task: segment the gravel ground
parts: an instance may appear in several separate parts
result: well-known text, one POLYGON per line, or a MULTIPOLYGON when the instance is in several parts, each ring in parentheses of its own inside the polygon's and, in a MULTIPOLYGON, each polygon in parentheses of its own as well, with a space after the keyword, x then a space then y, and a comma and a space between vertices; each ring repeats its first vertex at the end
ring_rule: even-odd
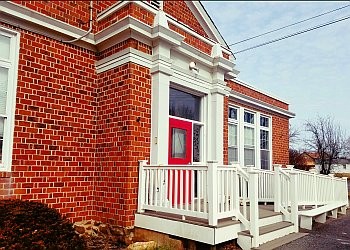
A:
POLYGON ((309 233, 309 234, 288 244, 287 244, 275 249, 280 250, 311 250, 315 249, 320 250, 346 249, 350 249, 350 209, 347 210, 347 215, 338 215, 338 219, 328 218, 326 224, 317 223, 313 223, 313 231, 306 230, 301 231, 309 233))

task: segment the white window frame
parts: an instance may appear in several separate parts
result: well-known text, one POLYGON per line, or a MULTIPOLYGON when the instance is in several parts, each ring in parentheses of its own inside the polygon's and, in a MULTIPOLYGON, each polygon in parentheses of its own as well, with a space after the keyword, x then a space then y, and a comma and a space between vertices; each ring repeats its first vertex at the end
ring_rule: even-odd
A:
POLYGON ((272 117, 268 116, 264 114, 259 114, 259 150, 260 160, 259 164, 261 169, 261 150, 264 150, 269 152, 269 163, 268 170, 271 170, 272 162, 272 128, 271 124, 272 122, 272 117), (267 131, 269 136, 268 137, 268 149, 266 150, 261 148, 260 143, 261 145, 260 135, 260 131, 262 130, 267 131), (260 124, 260 117, 263 117, 268 119, 268 127, 262 126, 260 124))
POLYGON ((12 168, 13 137, 14 135, 14 119, 15 115, 16 95, 17 84, 18 70, 19 54, 20 42, 20 33, 0 26, 0 35, 6 36, 10 38, 10 50, 9 59, 7 60, 0 58, 0 66, 8 69, 8 80, 7 93, 6 114, 0 116, 4 118, 4 135, 3 142, 2 159, 2 163, 0 163, 0 172, 10 172, 12 168))
MULTIPOLYGON (((193 152, 192 151, 191 159, 191 164, 195 165, 199 165, 204 164, 206 160, 205 157, 205 150, 204 146, 205 146, 204 140, 205 136, 205 130, 206 128, 204 118, 204 110, 206 110, 206 106, 205 105, 207 102, 206 95, 204 95, 204 94, 191 89, 183 88, 175 83, 171 83, 169 87, 169 94, 170 92, 170 88, 172 88, 192 95, 196 96, 200 98, 199 113, 199 121, 184 118, 176 116, 170 115, 169 113, 169 118, 171 118, 188 122, 192 123, 191 124, 192 136, 193 136, 194 125, 197 125, 201 127, 200 139, 200 143, 199 147, 200 147, 199 155, 200 161, 198 162, 194 162, 193 156, 193 152)), ((194 141, 192 137, 192 150, 194 149, 194 144, 193 146, 194 141)), ((169 103, 170 101, 170 96, 169 98, 169 103)))
POLYGON ((260 135, 260 130, 265 130, 269 132, 269 166, 268 170, 272 170, 272 152, 273 148, 272 141, 272 116, 256 111, 238 106, 239 105, 233 105, 229 104, 228 107, 235 108, 237 109, 237 120, 232 119, 228 117, 228 124, 237 124, 237 139, 238 143, 237 147, 238 151, 238 163, 244 166, 244 151, 245 147, 244 138, 244 128, 249 127, 254 129, 254 158, 255 156, 254 163, 255 161, 254 167, 261 169, 261 153, 260 142, 261 144, 260 135), (254 114, 254 124, 250 123, 244 122, 244 111, 249 113, 254 114), (267 127, 260 126, 260 117, 265 117, 269 119, 269 126, 267 127))
MULTIPOLYGON (((257 138, 256 134, 257 128, 256 129, 257 119, 257 113, 253 111, 246 109, 244 109, 243 114, 243 136, 245 139, 245 127, 254 129, 254 146, 248 147, 247 148, 244 141, 243 146, 243 155, 244 157, 244 154, 245 148, 250 149, 254 149, 254 166, 256 166, 258 157, 257 156, 257 138), (249 113, 254 115, 254 121, 253 123, 249 123, 244 121, 244 113, 249 113)), ((244 159, 245 159, 243 156, 242 160, 243 165, 245 166, 244 159)))
MULTIPOLYGON (((237 151, 237 161, 234 161, 234 163, 240 162, 240 129, 239 122, 240 112, 240 108, 235 106, 229 105, 228 107, 228 111, 232 108, 236 109, 237 113, 237 117, 236 119, 230 118, 228 118, 228 127, 231 123, 231 125, 236 125, 237 129, 237 147, 236 145, 237 151)), ((229 128, 227 128, 228 138, 227 138, 229 141, 229 128)), ((230 148, 228 145, 228 149, 230 148)), ((231 162, 228 163, 231 164, 231 162)), ((228 155, 228 150, 227 153, 228 155)))

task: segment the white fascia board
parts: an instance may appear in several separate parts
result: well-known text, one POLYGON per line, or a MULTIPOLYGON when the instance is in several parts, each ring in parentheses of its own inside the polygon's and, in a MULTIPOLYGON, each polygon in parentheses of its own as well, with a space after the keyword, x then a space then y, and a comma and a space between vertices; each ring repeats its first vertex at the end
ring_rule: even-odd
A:
POLYGON ((256 99, 239 93, 232 91, 231 92, 229 96, 233 100, 237 100, 244 103, 251 105, 251 106, 266 110, 271 112, 279 114, 287 117, 288 118, 294 118, 295 116, 295 114, 289 111, 275 106, 256 99))
POLYGON ((198 74, 190 72, 190 73, 187 71, 177 66, 172 66, 173 74, 170 79, 172 83, 173 82, 177 84, 182 83, 180 84, 189 87, 198 91, 206 94, 210 93, 210 88, 212 84, 210 79, 203 77, 198 74))
POLYGON ((150 26, 132 17, 128 16, 110 26, 103 30, 95 34, 95 38, 96 44, 97 45, 113 37, 118 35, 124 31, 127 30, 133 30, 145 36, 146 37, 151 38, 152 36, 151 34, 152 30, 150 26))
POLYGON ((175 32, 162 26, 157 26, 153 28, 152 29, 152 39, 155 40, 159 39, 160 38, 166 40, 166 41, 174 46, 179 46, 183 40, 184 38, 183 36, 175 32))
POLYGON ((142 1, 130 1, 124 0, 126 1, 119 1, 103 11, 97 15, 97 20, 98 22, 108 17, 118 10, 131 3, 133 3, 140 6, 141 7, 154 14, 157 14, 158 10, 156 9, 146 2, 142 1))
POLYGON ((117 67, 126 63, 131 62, 145 67, 150 68, 152 64, 151 60, 151 56, 135 49, 131 48, 127 48, 123 50, 105 58, 100 60, 95 63, 96 69, 97 74, 99 74, 110 69, 117 67))
POLYGON ((208 27, 213 35, 214 35, 215 39, 220 42, 221 45, 225 47, 224 48, 228 49, 228 46, 226 42, 223 38, 222 36, 213 22, 210 18, 208 14, 199 1, 191 1, 187 2, 188 5, 191 4, 195 7, 205 23, 201 22, 200 18, 199 20, 198 20, 204 29, 204 27, 208 27))
POLYGON ((260 93, 265 95, 276 100, 284 103, 288 105, 289 105, 289 101, 288 103, 287 101, 275 96, 271 94, 261 90, 239 79, 235 78, 234 82, 235 82, 243 86, 260 93))
MULTIPOLYGON (((30 22, 34 24, 45 27, 54 32, 58 32, 67 36, 74 38, 79 38, 87 32, 85 30, 77 28, 71 25, 64 22, 45 15, 30 9, 24 6, 16 4, 12 2, 8 1, 0 1, 0 13, 5 13, 11 16, 14 16, 26 22, 30 22)), ((93 45, 95 44, 92 33, 88 36, 81 39, 85 42, 93 45)), ((17 27, 22 24, 15 23, 11 24, 17 27)))
POLYGON ((132 1, 128 1, 126 0, 124 1, 119 1, 116 3, 112 5, 106 9, 97 14, 97 22, 99 22, 104 19, 108 17, 118 10, 127 5, 132 1))

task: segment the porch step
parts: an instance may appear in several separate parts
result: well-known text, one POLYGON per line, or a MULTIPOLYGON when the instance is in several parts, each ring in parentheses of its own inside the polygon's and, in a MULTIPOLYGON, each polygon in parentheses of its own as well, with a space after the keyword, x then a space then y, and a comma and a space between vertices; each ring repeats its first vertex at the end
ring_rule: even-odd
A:
POLYGON ((272 250, 276 248, 289 243, 293 241, 308 235, 308 233, 292 233, 287 235, 273 240, 263 244, 256 248, 252 248, 252 249, 259 250, 272 250))
MULTIPOLYGON (((294 223, 283 221, 260 227, 259 230, 259 236, 257 240, 257 244, 260 245, 267 242, 284 236, 289 234, 293 232, 294 223)), ((237 243, 243 250, 247 249, 251 249, 253 246, 253 237, 248 230, 238 233, 237 243)))

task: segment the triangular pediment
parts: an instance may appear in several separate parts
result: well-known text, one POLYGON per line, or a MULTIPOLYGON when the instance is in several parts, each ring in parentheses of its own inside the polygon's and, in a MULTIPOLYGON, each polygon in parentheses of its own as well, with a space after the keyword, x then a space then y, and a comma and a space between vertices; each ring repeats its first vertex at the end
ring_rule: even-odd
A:
POLYGON ((186 25, 199 34, 214 41, 220 43, 224 47, 228 48, 227 44, 223 38, 215 25, 203 6, 199 1, 163 1, 163 10, 178 21, 186 25))

